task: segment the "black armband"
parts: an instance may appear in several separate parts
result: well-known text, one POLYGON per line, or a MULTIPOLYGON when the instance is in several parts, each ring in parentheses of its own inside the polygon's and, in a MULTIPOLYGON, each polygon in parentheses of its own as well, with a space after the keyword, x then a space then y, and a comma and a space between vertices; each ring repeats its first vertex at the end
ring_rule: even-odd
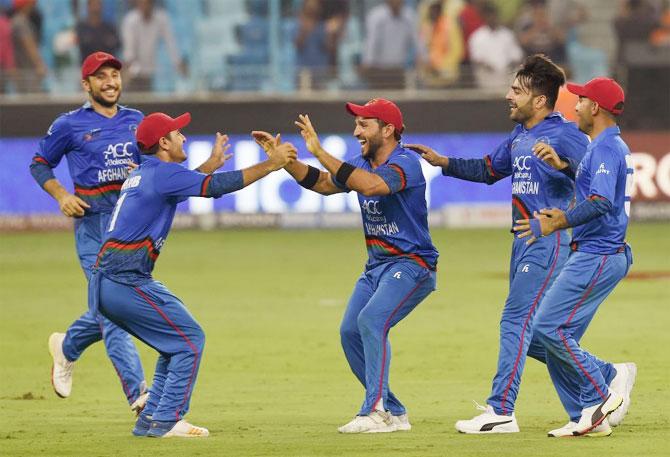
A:
POLYGON ((313 188, 318 181, 320 174, 320 170, 312 166, 308 166, 307 174, 302 180, 298 181, 299 185, 307 189, 313 188))
POLYGON ((336 173, 336 180, 343 185, 346 185, 346 182, 350 176, 354 171, 356 167, 344 161, 336 173))

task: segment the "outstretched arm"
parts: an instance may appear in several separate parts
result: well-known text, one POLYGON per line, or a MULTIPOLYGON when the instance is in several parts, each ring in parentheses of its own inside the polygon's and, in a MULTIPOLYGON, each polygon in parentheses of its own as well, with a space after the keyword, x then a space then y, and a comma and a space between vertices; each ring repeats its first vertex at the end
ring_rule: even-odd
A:
POLYGON ((443 175, 453 177, 464 180, 489 184, 493 184, 504 177, 494 171, 489 157, 487 156, 482 159, 470 159, 452 158, 441 155, 431 148, 427 146, 419 144, 404 144, 405 148, 412 150, 420 154, 423 159, 427 161, 430 165, 441 167, 443 175))
MULTIPOLYGON (((292 162, 283 167, 301 186, 323 195, 329 195, 344 192, 341 188, 337 187, 332 181, 330 173, 308 165, 296 159, 292 162)), ((274 136, 267 132, 261 131, 252 131, 252 135, 257 144, 263 149, 268 156, 272 156, 275 152, 275 149, 282 144, 280 135, 274 136)))
POLYGON ((316 132, 308 116, 309 115, 299 115, 299 120, 294 123, 301 129, 301 134, 310 153, 312 153, 336 180, 348 188, 366 196, 390 195, 392 191, 383 179, 378 175, 359 168, 355 167, 336 158, 323 149, 321 145, 316 132))

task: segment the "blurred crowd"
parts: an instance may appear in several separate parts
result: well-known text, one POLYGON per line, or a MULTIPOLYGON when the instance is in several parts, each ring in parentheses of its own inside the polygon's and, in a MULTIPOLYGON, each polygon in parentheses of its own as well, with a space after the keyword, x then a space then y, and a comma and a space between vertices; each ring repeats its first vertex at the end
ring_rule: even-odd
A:
POLYGON ((668 58, 670 47, 670 3, 660 0, 225 0, 0 0, 0 93, 75 93, 78 89, 78 64, 90 53, 99 49, 119 56, 124 62, 125 90, 158 92, 231 91, 287 92, 331 89, 476 87, 494 91, 509 84, 510 73, 526 54, 542 52, 566 67, 571 78, 581 83, 597 75, 611 75, 625 70, 628 65, 652 65, 660 59, 654 50, 662 48, 661 60, 668 58))

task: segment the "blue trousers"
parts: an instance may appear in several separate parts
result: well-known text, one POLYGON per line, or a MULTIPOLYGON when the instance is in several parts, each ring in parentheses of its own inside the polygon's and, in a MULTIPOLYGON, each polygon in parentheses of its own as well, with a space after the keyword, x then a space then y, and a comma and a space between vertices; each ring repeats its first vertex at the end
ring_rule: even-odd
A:
MULTIPOLYGON (((498 366, 492 382, 492 390, 486 404, 491 405, 497 414, 508 415, 513 413, 520 386, 521 377, 525 366, 526 355, 548 365, 550 375, 559 392, 559 396, 570 418, 578 420, 581 415, 581 408, 579 400, 579 389, 572 379, 554 367, 554 361, 547 361, 545 350, 533 333, 533 322, 539 309, 544 305, 543 298, 561 271, 569 255, 569 236, 564 230, 540 239, 527 247, 524 240, 514 239, 510 267, 510 286, 500 322, 500 332, 498 366)), ((599 366, 610 382, 616 372, 610 364, 599 361, 599 366)))
POLYGON ((152 281, 144 285, 136 286, 118 283, 105 277, 99 272, 94 272, 89 287, 89 307, 96 309, 107 318, 157 351, 159 355, 148 400, 142 415, 151 416, 154 421, 172 422, 180 420, 188 411, 202 356, 205 340, 204 332, 182 302, 158 281, 152 281))
POLYGON ((341 343, 352 372, 365 387, 365 399, 358 415, 366 415, 372 412, 376 404, 382 399, 383 407, 395 415, 405 414, 405 407, 389 389, 389 371, 391 355, 391 348, 388 338, 389 330, 405 317, 425 298, 435 289, 436 277, 435 272, 426 269, 409 260, 383 264, 367 271, 362 274, 355 286, 343 318, 340 329, 341 343))
MULTIPOLYGON (((67 330, 63 345, 63 352, 68 361, 75 361, 79 359, 87 347, 103 339, 107 354, 121 382, 123 390, 129 404, 133 403, 146 388, 145 377, 137 350, 129 334, 99 314, 94 314, 87 311, 73 322, 67 330)), ((95 264, 97 255, 101 246, 103 236, 109 221, 110 214, 103 213, 90 215, 79 219, 75 219, 75 237, 76 247, 81 266, 87 279, 90 280, 92 268, 95 264)))
MULTIPOLYGON (((568 379, 578 387, 579 396, 578 401, 581 409, 600 403, 606 398, 609 384, 616 372, 608 363, 603 370, 603 362, 582 348, 579 344, 581 338, 600 305, 626 274, 632 262, 630 250, 627 246, 625 252, 609 255, 600 255, 577 251, 572 252, 560 274, 545 296, 534 323, 534 333, 537 339, 545 349, 548 367, 552 367, 561 379, 568 379)), ((552 380, 560 394, 560 389, 552 374, 552 380)))

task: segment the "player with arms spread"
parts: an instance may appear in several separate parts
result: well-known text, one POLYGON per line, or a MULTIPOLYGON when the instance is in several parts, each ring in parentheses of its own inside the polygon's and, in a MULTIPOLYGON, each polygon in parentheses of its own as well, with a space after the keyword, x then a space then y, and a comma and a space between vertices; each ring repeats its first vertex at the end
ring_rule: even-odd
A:
MULTIPOLYGON (((568 171, 555 169, 535 156, 552 147, 564 162, 576 166, 585 154, 589 139, 554 109, 559 89, 566 82, 563 70, 543 55, 534 55, 527 58, 518 71, 506 96, 510 109, 510 119, 518 123, 508 138, 490 154, 481 159, 463 159, 441 156, 430 148, 420 145, 404 145, 418 152, 431 164, 442 167, 444 175, 475 182, 482 182, 490 185, 508 176, 512 178, 512 207, 513 221, 528 218, 535 211, 548 207, 555 207, 567 210, 574 196, 574 187, 568 171)), ((566 230, 559 230, 531 245, 514 237, 510 267, 510 286, 500 322, 500 343, 497 369, 486 407, 480 407, 484 412, 470 420, 460 420, 454 425, 459 432, 476 434, 509 433, 519 431, 514 409, 527 354, 545 363, 545 350, 532 336, 532 323, 542 298, 560 271, 568 256, 570 237, 566 230)), ((568 378, 558 380, 560 373, 551 361, 547 367, 557 387, 562 402, 572 419, 578 420, 581 414, 578 386, 568 378)), ((608 383, 614 379, 616 371, 612 365, 599 362, 608 383)))
POLYGON ((633 169, 629 148, 621 138, 616 116, 623 112, 624 91, 614 80, 602 77, 593 79, 584 85, 568 84, 568 90, 579 96, 576 111, 580 129, 592 138, 582 161, 577 166, 563 161, 552 147, 539 154, 543 161, 558 169, 576 173, 576 206, 570 209, 546 208, 534 214, 535 218, 518 220, 514 228, 520 238, 527 238, 533 244, 558 231, 574 226, 570 255, 560 274, 545 296, 534 322, 533 333, 546 350, 547 365, 557 367, 562 378, 567 378, 580 387, 581 417, 577 421, 572 417, 556 436, 573 435, 580 436, 590 434, 599 429, 602 436, 611 434, 607 416, 614 425, 620 423, 628 409, 637 369, 633 362, 616 366, 618 382, 611 384, 601 368, 601 362, 581 347, 579 342, 600 305, 627 273, 632 263, 631 248, 625 241, 630 209, 630 194, 633 183, 633 169))
MULTIPOLYGON (((355 118, 354 135, 361 143, 361 156, 344 163, 325 151, 308 116, 302 114, 296 122, 309 150, 328 171, 323 171, 296 161, 284 168, 304 187, 324 195, 352 191, 358 193, 368 254, 368 260, 348 303, 340 329, 341 341, 346 357, 353 372, 366 389, 364 400, 357 417, 337 430, 342 433, 367 433, 390 432, 411 429, 405 407, 389 388, 389 372, 391 349, 388 339, 389 330, 404 318, 435 289, 438 252, 432 244, 427 221, 426 184, 418 158, 401 147, 399 143, 403 129, 402 114, 396 105, 388 100, 374 99, 362 106, 349 103, 345 107, 355 118)), ((265 132, 252 132, 265 151, 270 151, 280 140, 265 132)))
MULTIPOLYGON (((243 188, 291 162, 296 156, 296 149, 289 143, 273 148, 269 159, 246 169, 208 175, 187 169, 179 164, 187 159, 182 146, 186 140, 180 130, 190 122, 190 114, 186 113, 174 119, 162 113, 153 113, 142 121, 137 130, 137 141, 143 155, 141 164, 126 180, 108 226, 89 285, 89 307, 92 313, 98 312, 157 351, 159 356, 147 404, 138 418, 133 433, 138 436, 167 437, 206 437, 209 433, 207 429, 191 425, 182 419, 188 410, 204 346, 204 332, 183 303, 151 275, 156 261, 171 227, 177 204, 191 196, 216 198, 243 188)), ((217 133, 217 144, 225 153, 224 137, 217 133)))

